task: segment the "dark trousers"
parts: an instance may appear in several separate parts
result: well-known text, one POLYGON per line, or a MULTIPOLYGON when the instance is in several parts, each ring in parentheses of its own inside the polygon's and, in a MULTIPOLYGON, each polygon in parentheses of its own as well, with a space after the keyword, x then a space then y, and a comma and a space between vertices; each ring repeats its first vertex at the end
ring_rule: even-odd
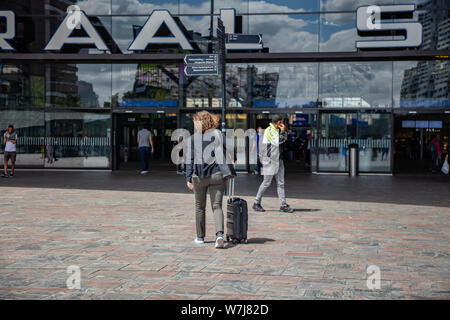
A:
POLYGON ((435 171, 438 170, 439 164, 439 155, 435 152, 433 152, 431 156, 431 170, 435 171))
POLYGON ((147 171, 148 169, 148 161, 150 149, 149 147, 139 147, 140 151, 141 165, 142 171, 147 171))

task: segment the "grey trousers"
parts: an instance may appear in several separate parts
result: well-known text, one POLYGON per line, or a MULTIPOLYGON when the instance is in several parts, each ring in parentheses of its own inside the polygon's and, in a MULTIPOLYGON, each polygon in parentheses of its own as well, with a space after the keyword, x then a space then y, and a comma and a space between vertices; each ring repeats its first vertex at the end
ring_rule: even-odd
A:
POLYGON ((264 175, 264 179, 258 190, 255 200, 255 203, 260 204, 263 195, 269 186, 270 186, 274 176, 276 180, 277 184, 277 191, 280 203, 280 206, 286 205, 286 200, 285 196, 284 183, 285 183, 284 176, 285 173, 284 164, 283 160, 280 160, 279 165, 278 172, 274 175, 264 175))
POLYGON ((207 198, 207 193, 209 192, 211 204, 214 215, 216 234, 219 232, 224 233, 224 217, 222 207, 223 196, 225 187, 225 183, 223 178, 222 173, 218 172, 206 178, 200 178, 194 175, 192 178, 192 182, 194 187, 195 201, 196 227, 197 237, 204 238, 206 230, 205 225, 206 218, 205 213, 207 198))

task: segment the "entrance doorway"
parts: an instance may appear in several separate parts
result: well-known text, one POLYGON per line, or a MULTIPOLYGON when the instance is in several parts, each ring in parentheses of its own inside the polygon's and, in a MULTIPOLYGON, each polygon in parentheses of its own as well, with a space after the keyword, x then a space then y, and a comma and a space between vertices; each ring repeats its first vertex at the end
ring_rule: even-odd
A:
POLYGON ((391 138, 391 123, 392 115, 388 113, 378 112, 354 112, 324 112, 320 114, 319 136, 317 141, 318 163, 318 169, 322 172, 348 172, 349 168, 349 151, 348 146, 351 144, 358 144, 359 148, 359 171, 368 173, 372 172, 385 173, 391 173, 391 147, 392 143, 391 138))
MULTIPOLYGON (((315 171, 315 165, 314 142, 316 122, 316 114, 312 113, 297 112, 293 113, 278 113, 283 117, 288 136, 284 150, 284 155, 286 172, 308 172, 315 171)), ((260 113, 255 115, 255 131, 259 128, 266 129, 270 124, 273 113, 265 112, 267 113, 260 113)))
POLYGON ((115 164, 114 169, 127 170, 140 170, 140 155, 137 140, 137 134, 140 129, 146 128, 153 133, 154 153, 150 155, 149 164, 150 172, 155 165, 159 168, 163 167, 175 169, 175 165, 171 163, 170 159, 173 143, 171 139, 172 132, 177 128, 177 115, 174 113, 117 113, 115 116, 115 130, 116 134, 115 155, 115 164))
POLYGON ((408 115, 396 116, 394 121, 395 131, 395 173, 425 173, 431 171, 431 153, 428 149, 431 140, 436 137, 440 137, 440 144, 442 148, 442 153, 441 164, 444 154, 448 153, 449 148, 450 124, 450 114, 410 114, 408 115))

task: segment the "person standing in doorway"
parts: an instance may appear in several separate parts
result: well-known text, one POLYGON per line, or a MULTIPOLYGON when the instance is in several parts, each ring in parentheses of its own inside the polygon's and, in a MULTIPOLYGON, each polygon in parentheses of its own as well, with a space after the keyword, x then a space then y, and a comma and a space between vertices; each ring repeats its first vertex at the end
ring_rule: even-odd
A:
POLYGON ((4 133, 3 140, 4 145, 5 143, 4 156, 4 171, 2 175, 4 178, 10 177, 14 177, 15 172, 16 152, 16 147, 18 136, 14 130, 14 126, 12 124, 8 126, 8 130, 4 133), (11 159, 11 172, 12 173, 8 174, 8 163, 11 159))
POLYGON ((428 146, 428 150, 430 151, 431 155, 431 170, 432 172, 436 172, 439 166, 439 157, 441 156, 441 152, 440 145, 438 141, 436 136, 433 136, 431 141, 428 146))
POLYGON ((142 129, 138 131, 137 137, 137 141, 140 152, 141 164, 141 174, 145 174, 148 173, 148 164, 149 154, 154 152, 153 135, 148 129, 144 128, 142 128, 142 129))
POLYGON ((283 117, 278 114, 272 115, 272 121, 264 131, 262 147, 262 152, 263 154, 261 158, 263 166, 262 171, 264 179, 258 190, 254 203, 252 208, 256 211, 261 212, 265 211, 261 205, 261 200, 264 193, 271 184, 274 176, 277 183, 277 191, 280 203, 280 211, 291 213, 295 211, 286 203, 284 185, 284 173, 283 148, 287 138, 283 117))
POLYGON ((308 133, 306 138, 305 147, 305 151, 304 149, 305 155, 305 165, 308 167, 312 166, 311 165, 311 135, 312 134, 308 133))
POLYGON ((254 137, 251 137, 254 139, 251 151, 255 156, 255 159, 256 163, 251 165, 252 170, 251 170, 253 174, 257 175, 260 174, 261 169, 261 165, 260 161, 259 152, 260 141, 262 140, 263 135, 263 131, 264 131, 261 126, 258 126, 254 137))
POLYGON ((443 158, 444 144, 440 134, 439 132, 436 137, 436 141, 439 145, 438 163, 438 165, 440 168, 442 164, 445 159, 443 158))

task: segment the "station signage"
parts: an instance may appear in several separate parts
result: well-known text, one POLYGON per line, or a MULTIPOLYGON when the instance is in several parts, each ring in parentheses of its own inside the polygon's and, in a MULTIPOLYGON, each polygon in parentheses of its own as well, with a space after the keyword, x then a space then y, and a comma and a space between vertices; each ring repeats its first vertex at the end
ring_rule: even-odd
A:
MULTIPOLYGON (((184 26, 180 25, 175 20, 168 10, 164 9, 155 9, 150 15, 147 20, 131 43, 129 43, 128 51, 144 51, 149 46, 156 44, 160 45, 162 44, 179 45, 181 49, 188 51, 193 51, 194 49, 183 30, 184 26), (172 36, 159 36, 158 31, 164 25, 170 32, 172 36)), ((75 5, 70 5, 67 10, 67 14, 51 37, 49 41, 44 48, 45 51, 60 51, 65 44, 70 44, 95 46, 98 50, 107 51, 108 47, 89 19, 85 12, 75 5), (86 34, 85 36, 71 36, 74 30, 82 28, 86 34)), ((14 39, 16 35, 16 25, 15 12, 8 10, 0 10, 0 19, 5 19, 6 30, 0 33, 0 50, 10 51, 15 50, 8 41, 14 39)), ((220 16, 224 24, 227 33, 234 33, 236 14, 235 9, 220 9, 220 16)), ((251 42, 247 45, 240 43, 240 49, 245 50, 255 50, 255 44, 251 42)), ((260 45, 256 48, 262 49, 262 41, 259 41, 260 45)), ((259 40, 261 36, 256 36, 259 40)))
POLYGON ((190 54, 185 56, 184 60, 185 66, 184 71, 187 76, 192 76, 213 75, 218 75, 219 66, 218 63, 219 59, 217 54, 190 54))
POLYGON ((415 4, 408 4, 404 5, 398 5, 362 6, 357 9, 356 23, 358 35, 362 37, 376 37, 390 35, 391 39, 369 40, 358 40, 355 44, 358 49, 398 48, 419 47, 422 43, 422 25, 418 22, 408 21, 403 19, 412 19, 416 8, 415 4), (402 39, 393 39, 392 36, 402 36, 402 39))
MULTIPOLYGON (((358 8, 356 12, 356 26, 359 37, 379 37, 388 35, 401 36, 403 39, 358 40, 355 44, 356 48, 361 49, 396 48, 419 47, 422 42, 422 25, 418 22, 411 21, 416 7, 414 4, 398 5, 363 6, 358 8)), ((181 22, 175 20, 168 10, 162 9, 156 9, 149 16, 147 20, 138 33, 128 46, 128 50, 137 52, 145 51, 148 46, 165 44, 178 45, 182 50, 193 51, 194 49, 183 29, 181 22), (163 25, 170 31, 171 36, 161 36, 157 33, 163 25)), ((71 44, 93 46, 102 51, 107 51, 108 47, 89 19, 85 12, 75 5, 70 5, 67 9, 67 14, 43 49, 47 51, 57 52, 61 50, 65 44, 71 44), (71 36, 74 30, 82 28, 85 32, 85 36, 71 36)), ((220 9, 220 18, 223 22, 226 35, 226 50, 258 50, 263 48, 262 35, 248 35, 235 33, 236 9, 220 9)), ((15 13, 10 10, 0 10, 0 19, 5 21, 5 28, 0 33, 0 49, 4 51, 12 51, 16 49, 8 42, 16 37, 16 20, 15 13)))

